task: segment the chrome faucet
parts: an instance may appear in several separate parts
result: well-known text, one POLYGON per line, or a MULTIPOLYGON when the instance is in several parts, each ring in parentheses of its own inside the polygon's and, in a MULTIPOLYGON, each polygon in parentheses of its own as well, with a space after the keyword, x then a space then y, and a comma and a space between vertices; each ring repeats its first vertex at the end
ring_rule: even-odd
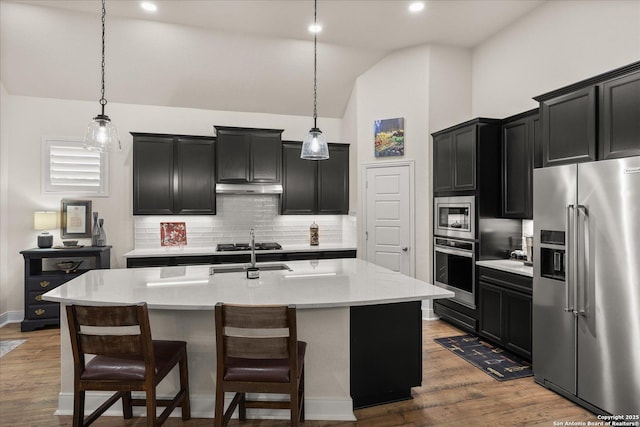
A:
POLYGON ((256 264, 255 243, 255 233, 254 228, 251 228, 250 233, 251 237, 251 241, 250 245, 251 249, 251 263, 250 267, 255 269, 256 264))

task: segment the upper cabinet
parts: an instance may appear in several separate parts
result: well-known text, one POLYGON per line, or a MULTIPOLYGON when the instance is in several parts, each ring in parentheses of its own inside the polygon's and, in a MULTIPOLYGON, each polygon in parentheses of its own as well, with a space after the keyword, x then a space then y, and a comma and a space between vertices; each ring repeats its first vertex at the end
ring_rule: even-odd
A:
POLYGON ((596 160, 596 87, 589 87, 541 102, 540 107, 542 115, 543 129, 543 166, 547 166, 596 160))
POLYGON ((133 215, 169 215, 180 214, 184 215, 215 214, 215 149, 214 138, 193 136, 139 133, 132 133, 133 137, 133 215))
POLYGON ((549 166, 640 155, 640 62, 628 65, 534 98, 540 103, 543 145, 543 167, 549 166))
POLYGON ((600 105, 601 116, 600 125, 600 158, 605 159, 640 155, 640 70, 628 75, 606 81, 600 85, 601 90, 600 105))
POLYGON ((444 133, 434 137, 434 191, 453 191, 474 190, 476 185, 475 181, 476 133, 477 133, 475 124, 463 128, 444 133))
POLYGON ((487 162, 496 163, 499 156, 499 145, 498 120, 478 118, 432 134, 433 138, 433 149, 434 189, 435 193, 474 191, 478 189, 478 179, 482 179, 484 169, 487 162), (488 152, 496 155, 494 160, 488 159, 483 162, 482 169, 479 169, 480 157, 485 157, 488 152))
POLYGON ((540 134, 540 125, 538 109, 504 119, 502 126, 502 218, 532 218, 532 179, 534 164, 536 160, 536 147, 541 147, 540 134))
POLYGON ((217 136, 216 147, 217 169, 217 183, 264 183, 277 184, 281 183, 281 157, 282 153, 281 136, 283 129, 262 129, 215 126, 217 136))
POLYGON ((300 159, 301 143, 287 141, 282 143, 283 157, 283 193, 281 197, 281 214, 347 214, 349 206, 349 144, 329 144, 330 159, 318 161, 300 159))

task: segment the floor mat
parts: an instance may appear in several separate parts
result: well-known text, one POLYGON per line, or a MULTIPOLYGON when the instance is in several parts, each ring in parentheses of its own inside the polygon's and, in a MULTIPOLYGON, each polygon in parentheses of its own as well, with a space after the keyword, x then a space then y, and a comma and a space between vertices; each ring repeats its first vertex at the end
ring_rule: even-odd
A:
POLYGON ((24 340, 1 340, 0 343, 0 357, 2 357, 26 341, 26 340, 22 339, 24 340))
POLYGON ((502 381, 526 377, 533 375, 531 364, 523 359, 504 350, 499 347, 494 346, 476 336, 467 334, 469 335, 456 336, 433 339, 439 344, 485 372, 497 380, 502 381))

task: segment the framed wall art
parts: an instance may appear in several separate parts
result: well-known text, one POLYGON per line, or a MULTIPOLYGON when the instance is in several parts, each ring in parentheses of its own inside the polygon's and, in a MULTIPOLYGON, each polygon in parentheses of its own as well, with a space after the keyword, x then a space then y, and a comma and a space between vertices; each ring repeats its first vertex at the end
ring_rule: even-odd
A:
POLYGON ((375 157, 402 156, 404 155, 404 118, 396 118, 392 119, 375 120, 374 125, 374 131, 375 141, 374 143, 375 157))
POLYGON ((91 222, 92 202, 89 200, 73 200, 63 199, 61 202, 61 238, 80 238, 91 237, 91 222))
POLYGON ((186 226, 185 222, 160 222, 161 240, 161 246, 179 246, 181 247, 187 245, 187 235, 186 226))

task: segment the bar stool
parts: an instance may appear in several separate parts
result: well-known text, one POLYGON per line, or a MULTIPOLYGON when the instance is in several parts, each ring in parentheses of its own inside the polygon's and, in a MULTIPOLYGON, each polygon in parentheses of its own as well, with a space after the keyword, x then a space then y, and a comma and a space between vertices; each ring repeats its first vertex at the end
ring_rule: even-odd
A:
POLYGON ((279 409, 290 409, 291 426, 298 427, 300 422, 304 422, 304 362, 306 343, 297 339, 296 312, 295 306, 257 306, 233 305, 218 303, 215 307, 216 348, 217 360, 215 411, 214 427, 221 427, 227 424, 237 406, 239 409, 239 417, 241 421, 246 421, 246 408, 279 409), (289 395, 289 401, 268 401, 248 400, 245 393, 276 393, 289 395), (224 412, 224 400, 225 392, 236 392, 230 405, 224 412))
POLYGON ((89 426, 118 400, 122 397, 123 415, 125 419, 132 418, 132 406, 146 406, 148 427, 161 426, 176 407, 181 406, 183 420, 190 420, 190 407, 186 342, 152 340, 146 302, 135 305, 121 306, 92 306, 68 305, 66 309, 74 361, 74 398, 73 427, 89 426), (180 389, 172 400, 157 400, 156 395, 156 387, 177 364, 179 366, 180 380, 180 389), (113 395, 85 419, 84 414, 85 394, 87 390, 96 391, 117 391, 113 395), (132 399, 130 391, 145 391, 146 399, 132 399), (167 406, 160 416, 156 416, 156 406, 167 406), (89 361, 86 355, 95 355, 89 361))

